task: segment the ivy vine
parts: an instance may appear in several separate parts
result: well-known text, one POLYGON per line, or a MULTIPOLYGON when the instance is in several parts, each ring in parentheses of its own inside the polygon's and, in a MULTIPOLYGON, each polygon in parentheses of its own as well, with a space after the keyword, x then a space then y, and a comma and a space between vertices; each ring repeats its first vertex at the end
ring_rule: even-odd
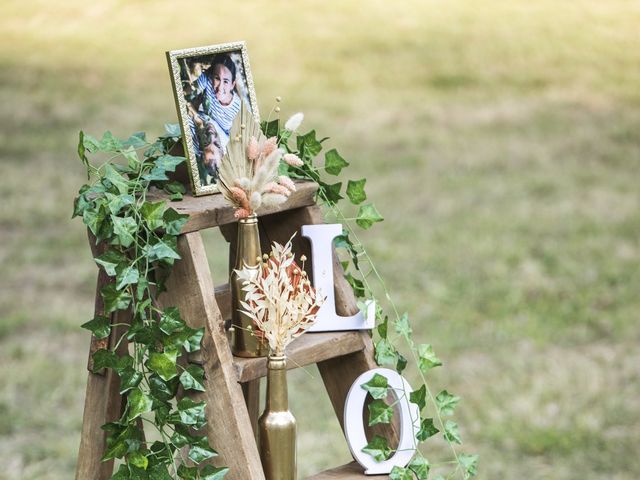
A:
MULTIPOLYGON (((319 185, 317 196, 318 203, 324 206, 327 215, 343 225, 343 233, 335 241, 336 248, 343 253, 345 277, 360 301, 371 299, 376 301, 375 360, 378 365, 393 368, 401 374, 409 363, 401 351, 401 346, 417 367, 421 385, 406 398, 400 398, 396 401, 408 401, 417 405, 420 412, 420 428, 416 436, 416 445, 439 436, 450 446, 451 459, 432 464, 420 450, 406 467, 394 467, 390 475, 391 480, 426 480, 432 468, 446 471, 433 480, 447 480, 457 478, 469 479, 477 474, 478 455, 458 452, 456 445, 462 445, 458 424, 451 417, 460 400, 459 396, 450 393, 445 389, 434 395, 427 380, 429 370, 442 365, 431 344, 416 344, 413 339, 413 333, 408 314, 399 312, 382 277, 358 236, 353 224, 365 230, 384 219, 372 202, 367 202, 366 179, 348 180, 345 189, 342 181, 332 181, 329 177, 339 177, 350 164, 333 148, 324 153, 324 162, 319 156, 328 137, 318 139, 315 129, 300 135, 280 127, 279 119, 263 122, 262 127, 267 137, 278 136, 280 147, 300 157, 304 163, 301 167, 283 166, 283 172, 292 178, 311 180, 319 185), (376 281, 390 312, 385 312, 371 282, 371 278, 376 281), (351 218, 347 217, 340 206, 345 194, 349 201, 345 208, 352 210, 357 209, 351 218), (367 264, 368 272, 362 271, 367 264)), ((362 385, 373 399, 369 406, 369 426, 393 421, 393 405, 385 401, 390 388, 384 375, 375 375, 369 383, 362 385)), ((394 453, 387 438, 375 435, 363 451, 380 461, 390 458, 394 453)))
MULTIPOLYGON (((203 391, 204 372, 200 366, 186 363, 186 354, 199 350, 204 329, 192 329, 184 321, 176 307, 161 308, 157 302, 173 263, 178 259, 177 238, 187 218, 168 206, 166 201, 154 202, 146 200, 151 187, 163 188, 172 200, 180 200, 185 191, 184 185, 169 180, 168 175, 186 159, 168 154, 180 138, 178 125, 166 125, 166 134, 149 143, 141 131, 122 141, 107 131, 100 140, 80 131, 78 153, 87 170, 89 183, 82 186, 74 203, 73 217, 80 216, 104 252, 94 259, 112 281, 101 289, 105 312, 82 325, 100 339, 109 337, 113 327, 108 316, 117 311, 131 311, 132 317, 117 345, 125 338, 131 343, 130 353, 118 355, 115 348, 98 350, 93 356, 94 372, 110 367, 119 375, 126 406, 120 419, 103 426, 108 435, 104 460, 117 459, 122 461, 112 480, 171 480, 220 480, 226 475, 228 468, 198 465, 216 455, 205 437, 193 432, 206 426, 205 404, 186 397, 178 399, 179 391, 203 391), (144 424, 151 424, 161 439, 151 443, 145 440, 144 424), (88 155, 107 156, 97 167, 89 161, 88 155)), ((342 181, 331 182, 327 176, 338 177, 349 164, 334 148, 326 152, 321 166, 319 156, 327 138, 317 139, 315 131, 299 134, 283 129, 277 119, 261 124, 266 137, 277 136, 281 147, 299 156, 305 163, 300 167, 280 166, 289 177, 315 181, 319 186, 317 196, 327 213, 344 226, 343 233, 334 243, 344 257, 345 276, 358 300, 376 299, 375 359, 378 365, 390 367, 401 373, 408 367, 406 352, 417 368, 422 385, 405 399, 417 405, 421 414, 417 443, 440 436, 450 447, 452 459, 432 464, 420 450, 406 468, 395 467, 389 476, 393 480, 426 480, 432 469, 449 469, 433 480, 466 479, 476 476, 478 456, 458 452, 456 445, 462 443, 457 423, 451 417, 461 398, 444 390, 434 396, 427 380, 428 371, 443 365, 430 344, 415 344, 408 314, 399 312, 378 270, 359 238, 353 223, 362 230, 384 220, 373 203, 367 202, 366 179, 348 180, 345 189, 342 181), (344 194, 349 200, 349 210, 358 207, 354 217, 347 217, 339 206, 344 194), (376 297, 371 279, 376 281, 390 312, 385 311, 376 297)), ((393 406, 386 403, 388 385, 385 376, 377 375, 364 386, 373 399, 369 407, 369 425, 392 422, 393 406)), ((388 459, 394 452, 386 438, 376 435, 363 450, 378 460, 388 459)))
POLYGON ((103 460, 117 459, 122 462, 111 478, 115 480, 169 480, 177 478, 187 480, 220 480, 229 469, 199 464, 216 455, 205 437, 194 432, 206 426, 205 404, 182 395, 178 391, 204 391, 202 366, 186 363, 186 354, 199 351, 204 329, 189 328, 175 307, 160 308, 157 296, 165 290, 165 281, 175 260, 180 258, 177 249, 177 237, 188 217, 167 206, 167 201, 147 201, 147 194, 152 186, 164 189, 173 200, 181 199, 185 189, 183 185, 169 180, 168 175, 186 159, 168 154, 180 137, 178 125, 167 125, 165 134, 152 143, 148 142, 144 133, 137 133, 125 140, 118 139, 107 131, 100 140, 80 131, 78 154, 87 169, 89 183, 82 186, 74 203, 73 217, 80 216, 103 252, 94 260, 112 280, 100 292, 104 302, 104 313, 83 324, 98 339, 108 338, 112 333, 111 314, 120 311, 131 311, 131 319, 120 338, 115 339, 117 346, 126 339, 130 345, 129 352, 122 355, 116 353, 117 348, 97 350, 92 356, 94 373, 106 368, 114 370, 120 377, 120 392, 127 400, 121 418, 102 427, 108 433, 103 460), (145 439, 144 424, 151 424, 157 431, 158 440, 151 442, 145 439), (104 160, 96 167, 89 160, 88 155, 100 155, 104 160))

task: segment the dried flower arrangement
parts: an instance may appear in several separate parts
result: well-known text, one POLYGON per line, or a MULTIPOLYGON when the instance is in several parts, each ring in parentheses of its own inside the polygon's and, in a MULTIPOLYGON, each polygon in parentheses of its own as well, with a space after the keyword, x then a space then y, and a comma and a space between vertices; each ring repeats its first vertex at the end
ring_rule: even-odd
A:
MULTIPOLYGON (((237 219, 248 217, 262 206, 275 206, 284 202, 296 188, 292 180, 287 176, 278 174, 278 168, 281 159, 291 166, 302 166, 302 161, 294 154, 285 154, 278 146, 278 140, 276 136, 268 138, 263 134, 258 123, 242 101, 240 110, 233 122, 230 132, 230 140, 220 165, 218 185, 226 200, 237 209, 234 214, 237 219)), ((295 122, 301 121, 301 117, 296 117, 295 122)))
MULTIPOLYGON (((241 302, 245 314, 251 318, 267 340, 272 354, 278 356, 283 355, 288 344, 307 330, 315 321, 320 307, 326 298, 319 295, 316 289, 312 287, 306 273, 295 261, 290 239, 284 246, 274 241, 271 254, 265 257, 256 269, 243 269, 238 271, 238 275, 244 282, 243 290, 246 294, 245 301, 241 302)), ((306 258, 302 255, 303 268, 306 258)))

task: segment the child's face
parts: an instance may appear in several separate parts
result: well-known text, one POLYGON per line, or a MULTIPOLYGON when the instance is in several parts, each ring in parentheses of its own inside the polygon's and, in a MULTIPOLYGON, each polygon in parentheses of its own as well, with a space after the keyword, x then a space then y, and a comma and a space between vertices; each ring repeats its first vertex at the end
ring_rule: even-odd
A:
POLYGON ((230 104, 233 98, 233 90, 235 87, 235 81, 233 81, 233 77, 231 71, 225 66, 221 64, 216 64, 214 67, 214 90, 216 97, 221 104, 225 106, 230 104))

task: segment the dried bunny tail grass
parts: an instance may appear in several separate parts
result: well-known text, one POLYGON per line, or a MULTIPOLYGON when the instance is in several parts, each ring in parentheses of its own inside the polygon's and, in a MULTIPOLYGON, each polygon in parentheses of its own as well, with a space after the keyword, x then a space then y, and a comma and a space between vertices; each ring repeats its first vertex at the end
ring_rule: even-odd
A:
POLYGON ((283 203, 287 200, 287 197, 283 195, 275 193, 266 193, 262 195, 262 206, 270 208, 275 207, 283 203))
POLYGON ((278 177, 278 183, 289 190, 289 191, 294 192, 296 191, 296 187, 293 181, 288 177, 284 175, 282 175, 278 177))
POLYGON ((251 184, 250 180, 246 177, 242 177, 237 179, 234 181, 235 186, 236 186, 246 191, 250 189, 251 184))
POLYGON ((265 141, 262 147, 262 154, 266 157, 268 157, 272 152, 276 150, 277 146, 277 137, 273 136, 272 136, 265 141))
POLYGON ((249 202, 250 208, 254 211, 258 209, 261 206, 262 202, 262 195, 258 192, 253 192, 251 195, 249 202))
POLYGON ((291 166, 298 167, 302 166, 304 163, 297 155, 290 153, 286 154, 285 154, 283 158, 286 163, 291 166))
POLYGON ((252 189, 256 191, 261 191, 266 183, 276 178, 278 165, 282 154, 282 150, 276 149, 267 157, 255 173, 252 183, 252 189))
POLYGON ((229 190, 231 194, 235 204, 244 209, 249 209, 249 203, 246 192, 242 189, 238 187, 231 187, 229 190))
POLYGON ((260 153, 259 145, 257 140, 255 136, 251 136, 247 146, 247 156, 249 160, 253 161, 257 159, 260 153))
POLYGON ((243 208, 239 208, 235 210, 234 215, 235 218, 240 219, 246 218, 251 214, 250 210, 243 208))
POLYGON ((277 184, 274 182, 268 182, 264 187, 262 191, 265 193, 274 193, 286 196, 287 198, 291 193, 291 191, 282 185, 277 184))

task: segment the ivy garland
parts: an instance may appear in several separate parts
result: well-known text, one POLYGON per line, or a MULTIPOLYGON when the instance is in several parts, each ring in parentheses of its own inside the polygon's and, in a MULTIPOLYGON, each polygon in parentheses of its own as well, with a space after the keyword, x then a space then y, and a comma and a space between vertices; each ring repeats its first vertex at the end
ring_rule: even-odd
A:
MULTIPOLYGON (((122 394, 126 394, 126 407, 120 420, 102 426, 108 433, 106 450, 102 460, 119 459, 123 461, 112 480, 220 480, 229 469, 198 464, 216 455, 205 437, 192 433, 206 425, 205 403, 176 397, 180 386, 185 390, 203 391, 203 369, 196 365, 182 366, 181 357, 199 349, 204 330, 188 328, 176 307, 160 308, 156 300, 175 260, 180 258, 176 250, 177 237, 188 217, 179 214, 164 202, 147 202, 146 195, 152 186, 166 190, 171 200, 181 200, 185 187, 166 176, 186 159, 167 153, 180 139, 179 125, 165 125, 166 133, 150 144, 142 131, 120 141, 107 131, 100 140, 80 132, 78 153, 93 183, 82 186, 75 201, 73 216, 79 216, 105 251, 94 260, 113 280, 101 290, 106 313, 82 325, 101 340, 111 334, 109 314, 130 309, 133 318, 118 343, 126 336, 133 346, 133 355, 118 355, 114 350, 100 349, 93 356, 94 372, 109 367, 120 376, 122 394), (151 424, 162 439, 149 444, 145 440, 143 422, 151 424), (97 168, 89 162, 87 154, 108 154, 107 159, 97 168)), ((278 136, 281 148, 300 157, 304 163, 301 167, 281 166, 282 172, 294 178, 311 180, 319 184, 318 199, 345 229, 335 242, 337 248, 346 253, 347 261, 343 262, 347 279, 358 299, 376 298, 368 276, 376 279, 392 312, 388 316, 377 301, 375 359, 379 365, 393 367, 401 374, 409 362, 399 350, 399 341, 404 343, 417 367, 422 385, 410 395, 409 401, 417 405, 421 413, 419 443, 440 435, 451 448, 452 460, 431 464, 419 450, 407 468, 394 467, 390 475, 391 480, 426 480, 432 468, 449 468, 449 472, 438 476, 435 480, 459 478, 467 479, 476 475, 478 456, 456 452, 455 444, 462 444, 458 425, 450 418, 461 398, 444 390, 434 396, 426 380, 428 371, 442 364, 430 344, 414 344, 408 315, 399 313, 377 269, 357 236, 351 220, 360 228, 367 229, 384 219, 372 203, 366 203, 365 179, 349 180, 345 192, 352 205, 359 206, 355 218, 348 219, 338 206, 342 197, 342 182, 328 183, 325 175, 338 176, 349 164, 334 148, 325 153, 323 167, 314 166, 327 138, 317 139, 315 130, 302 135, 283 129, 278 119, 262 123, 265 136, 278 136), (364 276, 363 263, 371 270, 364 276)), ((369 425, 392 422, 393 406, 384 402, 388 391, 387 378, 377 375, 364 386, 374 399, 369 406, 369 425)), ((394 452, 385 437, 375 436, 364 450, 378 460, 389 458, 394 452)))

